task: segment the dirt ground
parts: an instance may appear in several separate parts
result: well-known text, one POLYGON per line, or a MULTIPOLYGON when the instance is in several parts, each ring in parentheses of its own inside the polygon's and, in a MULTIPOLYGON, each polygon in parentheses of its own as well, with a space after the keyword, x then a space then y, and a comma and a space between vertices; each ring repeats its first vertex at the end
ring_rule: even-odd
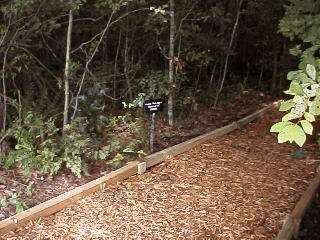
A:
POLYGON ((315 145, 308 144, 305 148, 305 157, 301 159, 291 157, 296 147, 286 144, 278 145, 275 136, 269 133, 269 129, 273 122, 279 119, 280 115, 275 110, 258 121, 228 135, 207 142, 181 155, 168 159, 163 163, 153 168, 144 175, 133 177, 124 182, 81 200, 74 205, 50 217, 31 223, 27 226, 1 237, 1 239, 15 240, 20 239, 78 239, 213 239, 217 240, 250 239, 273 239, 281 227, 286 216, 293 208, 314 175, 316 166, 315 145))

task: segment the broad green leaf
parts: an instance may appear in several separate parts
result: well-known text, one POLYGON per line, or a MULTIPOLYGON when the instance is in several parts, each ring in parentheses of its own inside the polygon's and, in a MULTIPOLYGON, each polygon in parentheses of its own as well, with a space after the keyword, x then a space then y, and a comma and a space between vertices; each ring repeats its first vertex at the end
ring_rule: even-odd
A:
POLYGON ((288 95, 296 95, 291 92, 292 91, 287 90, 283 92, 288 95))
POLYGON ((291 120, 299 118, 299 116, 290 112, 291 113, 289 113, 284 116, 283 115, 282 122, 286 122, 291 120))
POLYGON ((304 144, 306 140, 306 135, 305 133, 301 127, 297 125, 295 125, 295 129, 294 129, 292 134, 294 135, 294 140, 298 145, 298 146, 302 147, 304 144))
POLYGON ((316 84, 312 84, 311 86, 311 90, 318 90, 320 87, 320 86, 317 82, 316 84))
POLYGON ((306 112, 305 112, 304 116, 307 121, 311 122, 315 122, 315 118, 314 115, 310 114, 312 113, 306 112))
POLYGON ((302 50, 299 48, 302 46, 299 45, 295 47, 290 49, 289 51, 291 55, 296 56, 298 56, 302 54, 302 50))
POLYGON ((313 100, 309 109, 309 111, 312 115, 316 116, 320 115, 320 99, 316 97, 314 101, 313 100))
POLYGON ((290 86, 289 90, 292 94, 302 96, 304 93, 302 88, 299 83, 295 82, 292 82, 290 85, 290 86))
POLYGON ((302 117, 305 112, 307 109, 307 105, 303 103, 299 103, 298 105, 297 103, 291 111, 291 113, 298 116, 298 117, 302 117))
POLYGON ((304 131, 300 126, 296 124, 292 124, 284 128, 282 132, 279 133, 278 138, 278 142, 281 143, 287 142, 287 141, 291 143, 295 142, 301 147, 302 147, 306 140, 306 135, 304 131))
POLYGON ((315 81, 316 79, 316 69, 313 65, 309 64, 307 64, 306 71, 308 75, 311 79, 315 81))
POLYGON ((303 129, 305 133, 310 134, 308 135, 312 135, 313 130, 313 126, 310 122, 306 120, 302 120, 301 123, 303 129))
POLYGON ((294 108, 294 102, 291 100, 287 100, 289 101, 285 101, 281 103, 279 110, 280 111, 284 112, 290 110, 293 106, 294 108))
POLYGON ((289 141, 288 134, 286 131, 283 131, 279 133, 278 136, 278 143, 284 143, 288 141, 289 141))
POLYGON ((310 98, 313 97, 315 97, 317 92, 317 90, 311 90, 307 88, 305 88, 304 91, 305 95, 310 98))
POLYGON ((275 124, 271 127, 270 132, 276 133, 279 133, 283 131, 287 126, 292 125, 292 123, 290 122, 280 122, 275 124))
POLYGON ((303 83, 308 84, 306 83, 310 84, 314 83, 314 80, 308 77, 308 75, 304 73, 299 73, 296 78, 298 80, 302 82, 303 83))
POLYGON ((304 102, 304 98, 300 96, 295 96, 292 100, 293 103, 299 104, 303 104, 304 102))
POLYGON ((298 74, 302 72, 301 70, 297 71, 290 71, 287 75, 287 79, 291 81, 294 80, 296 80, 298 75, 298 74))

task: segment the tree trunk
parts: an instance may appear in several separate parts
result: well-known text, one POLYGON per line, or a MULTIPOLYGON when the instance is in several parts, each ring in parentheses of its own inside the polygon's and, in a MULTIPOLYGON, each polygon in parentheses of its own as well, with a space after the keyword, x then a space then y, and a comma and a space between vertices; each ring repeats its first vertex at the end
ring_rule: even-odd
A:
MULTIPOLYGON (((129 38, 128 34, 129 30, 129 26, 128 17, 126 20, 126 30, 125 41, 124 58, 124 72, 127 85, 128 88, 129 98, 131 102, 133 99, 133 95, 131 83, 129 73, 129 51, 128 47, 129 43, 129 38)), ((126 11, 128 14, 128 4, 126 7, 126 11)))
POLYGON ((218 103, 219 97, 223 88, 225 81, 227 73, 230 55, 235 37, 237 28, 238 28, 240 16, 241 16, 241 12, 243 0, 240 0, 240 1, 237 12, 236 20, 234 24, 233 30, 231 36, 231 37, 227 51, 226 56, 224 67, 223 75, 222 78, 221 83, 218 90, 216 94, 213 108, 216 108, 218 103))
POLYGON ((280 68, 282 73, 281 76, 279 80, 278 81, 278 89, 281 90, 283 89, 283 80, 287 79, 286 78, 285 74, 283 74, 284 72, 288 72, 284 69, 286 69, 286 55, 288 51, 287 50, 287 39, 283 39, 282 50, 282 52, 280 60, 280 68))
POLYGON ((247 62, 246 69, 246 74, 243 84, 243 85, 246 89, 247 86, 250 74, 250 64, 251 63, 247 62))
POLYGON ((212 70, 210 80, 209 87, 210 91, 212 88, 215 74, 218 63, 218 61, 216 61, 212 70))
POLYGON ((258 89, 261 90, 262 82, 263 75, 264 71, 264 66, 265 65, 261 64, 261 69, 258 82, 258 89))
POLYGON ((70 72, 70 57, 72 36, 73 20, 73 13, 71 9, 69 12, 69 22, 67 34, 67 40, 66 55, 65 62, 64 85, 64 89, 65 99, 64 103, 63 122, 63 133, 65 133, 66 129, 66 125, 68 124, 69 106, 70 92, 69 88, 70 82, 69 84, 70 72))
POLYGON ((274 54, 273 59, 273 68, 272 81, 271 90, 274 91, 275 91, 277 87, 278 73, 278 52, 275 50, 273 54, 274 54))
POLYGON ((7 89, 5 76, 7 59, 8 50, 10 49, 7 49, 4 54, 2 72, 2 83, 3 97, 3 101, 1 104, 1 113, 0 111, 1 117, 1 125, 0 127, 3 132, 7 131, 6 130, 7 111, 7 95, 6 87, 7 89))
POLYGON ((121 45, 121 41, 122 33, 120 30, 119 35, 118 44, 116 54, 114 66, 114 70, 113 85, 113 98, 116 99, 117 97, 117 93, 116 95, 117 89, 117 84, 116 79, 117 81, 118 67, 118 59, 121 45))
POLYGON ((174 50, 175 30, 175 4, 174 0, 170 0, 170 35, 169 54, 169 84, 170 90, 168 98, 168 115, 169 125, 173 127, 174 122, 173 109, 174 86, 174 50))

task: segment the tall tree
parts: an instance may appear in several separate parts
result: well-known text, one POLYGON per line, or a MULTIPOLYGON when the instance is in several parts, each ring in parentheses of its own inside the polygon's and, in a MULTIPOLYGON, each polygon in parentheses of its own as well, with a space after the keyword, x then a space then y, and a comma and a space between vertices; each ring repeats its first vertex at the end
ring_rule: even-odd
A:
POLYGON ((66 125, 68 124, 69 106, 70 102, 70 85, 69 81, 70 75, 70 61, 71 61, 70 57, 71 47, 72 38, 73 18, 73 12, 71 9, 69 12, 69 20, 67 34, 66 54, 65 61, 64 81, 64 94, 65 98, 64 102, 63 121, 63 133, 64 133, 66 129, 66 125))
POLYGON ((239 23, 240 17, 242 13, 242 10, 243 0, 240 0, 237 7, 237 11, 235 20, 231 35, 229 43, 227 48, 225 60, 224 65, 223 73, 220 85, 218 88, 215 98, 214 104, 213 107, 216 108, 218 103, 219 97, 221 93, 224 86, 227 74, 229 63, 230 54, 231 54, 235 38, 239 23))
POLYGON ((174 74, 175 54, 175 28, 176 30, 175 21, 175 0, 170 0, 170 33, 169 54, 169 86, 168 107, 168 115, 169 125, 173 127, 174 121, 173 109, 174 101, 174 93, 175 89, 174 80, 174 74))

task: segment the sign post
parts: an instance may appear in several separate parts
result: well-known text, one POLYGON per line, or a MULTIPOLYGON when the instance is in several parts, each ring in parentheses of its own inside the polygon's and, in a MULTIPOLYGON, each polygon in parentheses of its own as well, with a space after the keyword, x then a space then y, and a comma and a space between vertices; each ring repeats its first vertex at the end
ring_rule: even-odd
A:
POLYGON ((149 99, 151 100, 146 100, 144 103, 144 109, 147 113, 151 114, 150 134, 149 145, 151 154, 154 150, 155 131, 155 119, 156 113, 162 111, 163 109, 163 100, 161 99, 149 99))
POLYGON ((154 146, 153 148, 154 145, 155 133, 155 113, 152 113, 151 116, 150 134, 149 145, 151 154, 154 150, 154 146))

